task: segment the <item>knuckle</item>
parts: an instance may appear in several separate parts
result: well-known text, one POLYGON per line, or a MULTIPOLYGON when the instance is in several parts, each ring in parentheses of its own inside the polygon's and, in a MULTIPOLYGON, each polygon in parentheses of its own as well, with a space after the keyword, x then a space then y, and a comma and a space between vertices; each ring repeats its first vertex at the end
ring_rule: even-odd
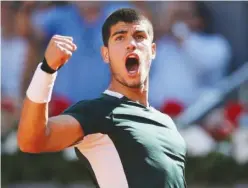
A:
POLYGON ((52 46, 56 46, 57 48, 58 42, 56 40, 52 40, 51 43, 52 46))
POLYGON ((51 40, 53 41, 56 40, 57 36, 55 35, 54 35, 51 40))
POLYGON ((58 43, 55 43, 55 49, 61 50, 59 49, 61 48, 58 43))

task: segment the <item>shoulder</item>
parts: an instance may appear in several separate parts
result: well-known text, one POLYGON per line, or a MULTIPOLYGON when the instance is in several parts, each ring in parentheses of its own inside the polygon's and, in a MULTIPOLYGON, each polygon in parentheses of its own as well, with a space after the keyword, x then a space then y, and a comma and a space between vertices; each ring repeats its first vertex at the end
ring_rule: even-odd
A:
POLYGON ((78 102, 71 106, 62 113, 64 115, 69 115, 75 118, 79 122, 83 129, 86 135, 90 134, 99 133, 99 132, 104 133, 108 132, 109 126, 111 122, 109 115, 112 111, 115 106, 114 106, 110 103, 112 102, 107 100, 103 97, 99 98, 98 98, 90 100, 83 100, 78 102))
POLYGON ((164 125, 172 129, 177 129, 176 125, 173 119, 168 115, 164 113, 163 113, 156 109, 152 107, 151 107, 154 113, 155 115, 156 113, 157 118, 161 120, 162 121, 164 125))
POLYGON ((72 105, 63 112, 65 113, 71 111, 79 111, 90 110, 90 109, 94 110, 94 109, 102 106, 104 102, 105 101, 101 98, 95 98, 97 99, 87 100, 83 100, 79 101, 72 105))
MULTIPOLYGON (((209 45, 211 49, 216 48, 220 49, 219 50, 223 49, 230 50, 230 45, 226 38, 223 36, 219 34, 210 34, 194 33, 190 36, 189 41, 189 42, 194 43, 200 43, 209 44, 205 46, 208 47, 209 45)), ((218 53, 220 52, 217 49, 218 53)))
POLYGON ((91 115, 98 116, 102 115, 111 111, 116 107, 116 103, 112 102, 114 101, 109 100, 105 97, 101 96, 101 97, 89 100, 82 100, 74 104, 68 108, 63 112, 64 114, 69 113, 89 114, 91 115))

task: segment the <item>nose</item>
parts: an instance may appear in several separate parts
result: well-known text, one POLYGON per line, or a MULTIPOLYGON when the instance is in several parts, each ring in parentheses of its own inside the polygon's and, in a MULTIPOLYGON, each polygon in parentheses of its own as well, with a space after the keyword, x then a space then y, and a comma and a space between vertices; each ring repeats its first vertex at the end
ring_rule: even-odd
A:
POLYGON ((133 38, 129 40, 127 46, 127 51, 134 51, 135 50, 137 46, 136 42, 133 38))

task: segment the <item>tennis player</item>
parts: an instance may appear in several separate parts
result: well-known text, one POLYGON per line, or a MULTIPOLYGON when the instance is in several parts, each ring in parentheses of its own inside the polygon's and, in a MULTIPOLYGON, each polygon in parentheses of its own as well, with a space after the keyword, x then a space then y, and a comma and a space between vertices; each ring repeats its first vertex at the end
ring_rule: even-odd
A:
MULTIPOLYGON (((150 21, 136 10, 132 9, 119 9, 111 14, 106 20, 102 27, 103 46, 101 52, 104 61, 108 64, 111 71, 111 81, 108 88, 97 98, 92 100, 83 100, 71 106, 60 115, 48 118, 48 107, 56 77, 59 72, 59 68, 67 62, 77 48, 72 37, 56 35, 52 37, 45 52, 45 59, 38 65, 26 94, 26 98, 24 102, 18 132, 18 141, 20 149, 24 152, 31 153, 54 152, 60 151, 68 147, 73 146, 80 160, 83 160, 90 173, 97 187, 106 188, 186 188, 184 172, 185 165, 186 146, 175 125, 170 117, 158 111, 149 105, 148 99, 149 71, 156 54, 156 46, 153 42, 153 27, 150 21)), ((90 80, 79 80, 77 84, 90 80)), ((95 70, 89 70, 93 75, 95 70)))

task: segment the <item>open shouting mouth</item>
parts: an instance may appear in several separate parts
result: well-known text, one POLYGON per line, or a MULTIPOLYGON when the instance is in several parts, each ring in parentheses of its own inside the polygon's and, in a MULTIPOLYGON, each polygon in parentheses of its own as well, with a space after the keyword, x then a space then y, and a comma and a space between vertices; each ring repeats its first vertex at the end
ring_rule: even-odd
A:
POLYGON ((131 53, 133 54, 129 54, 126 58, 126 64, 125 62, 126 69, 129 75, 134 76, 138 73, 140 63, 139 60, 139 56, 137 54, 131 53))

